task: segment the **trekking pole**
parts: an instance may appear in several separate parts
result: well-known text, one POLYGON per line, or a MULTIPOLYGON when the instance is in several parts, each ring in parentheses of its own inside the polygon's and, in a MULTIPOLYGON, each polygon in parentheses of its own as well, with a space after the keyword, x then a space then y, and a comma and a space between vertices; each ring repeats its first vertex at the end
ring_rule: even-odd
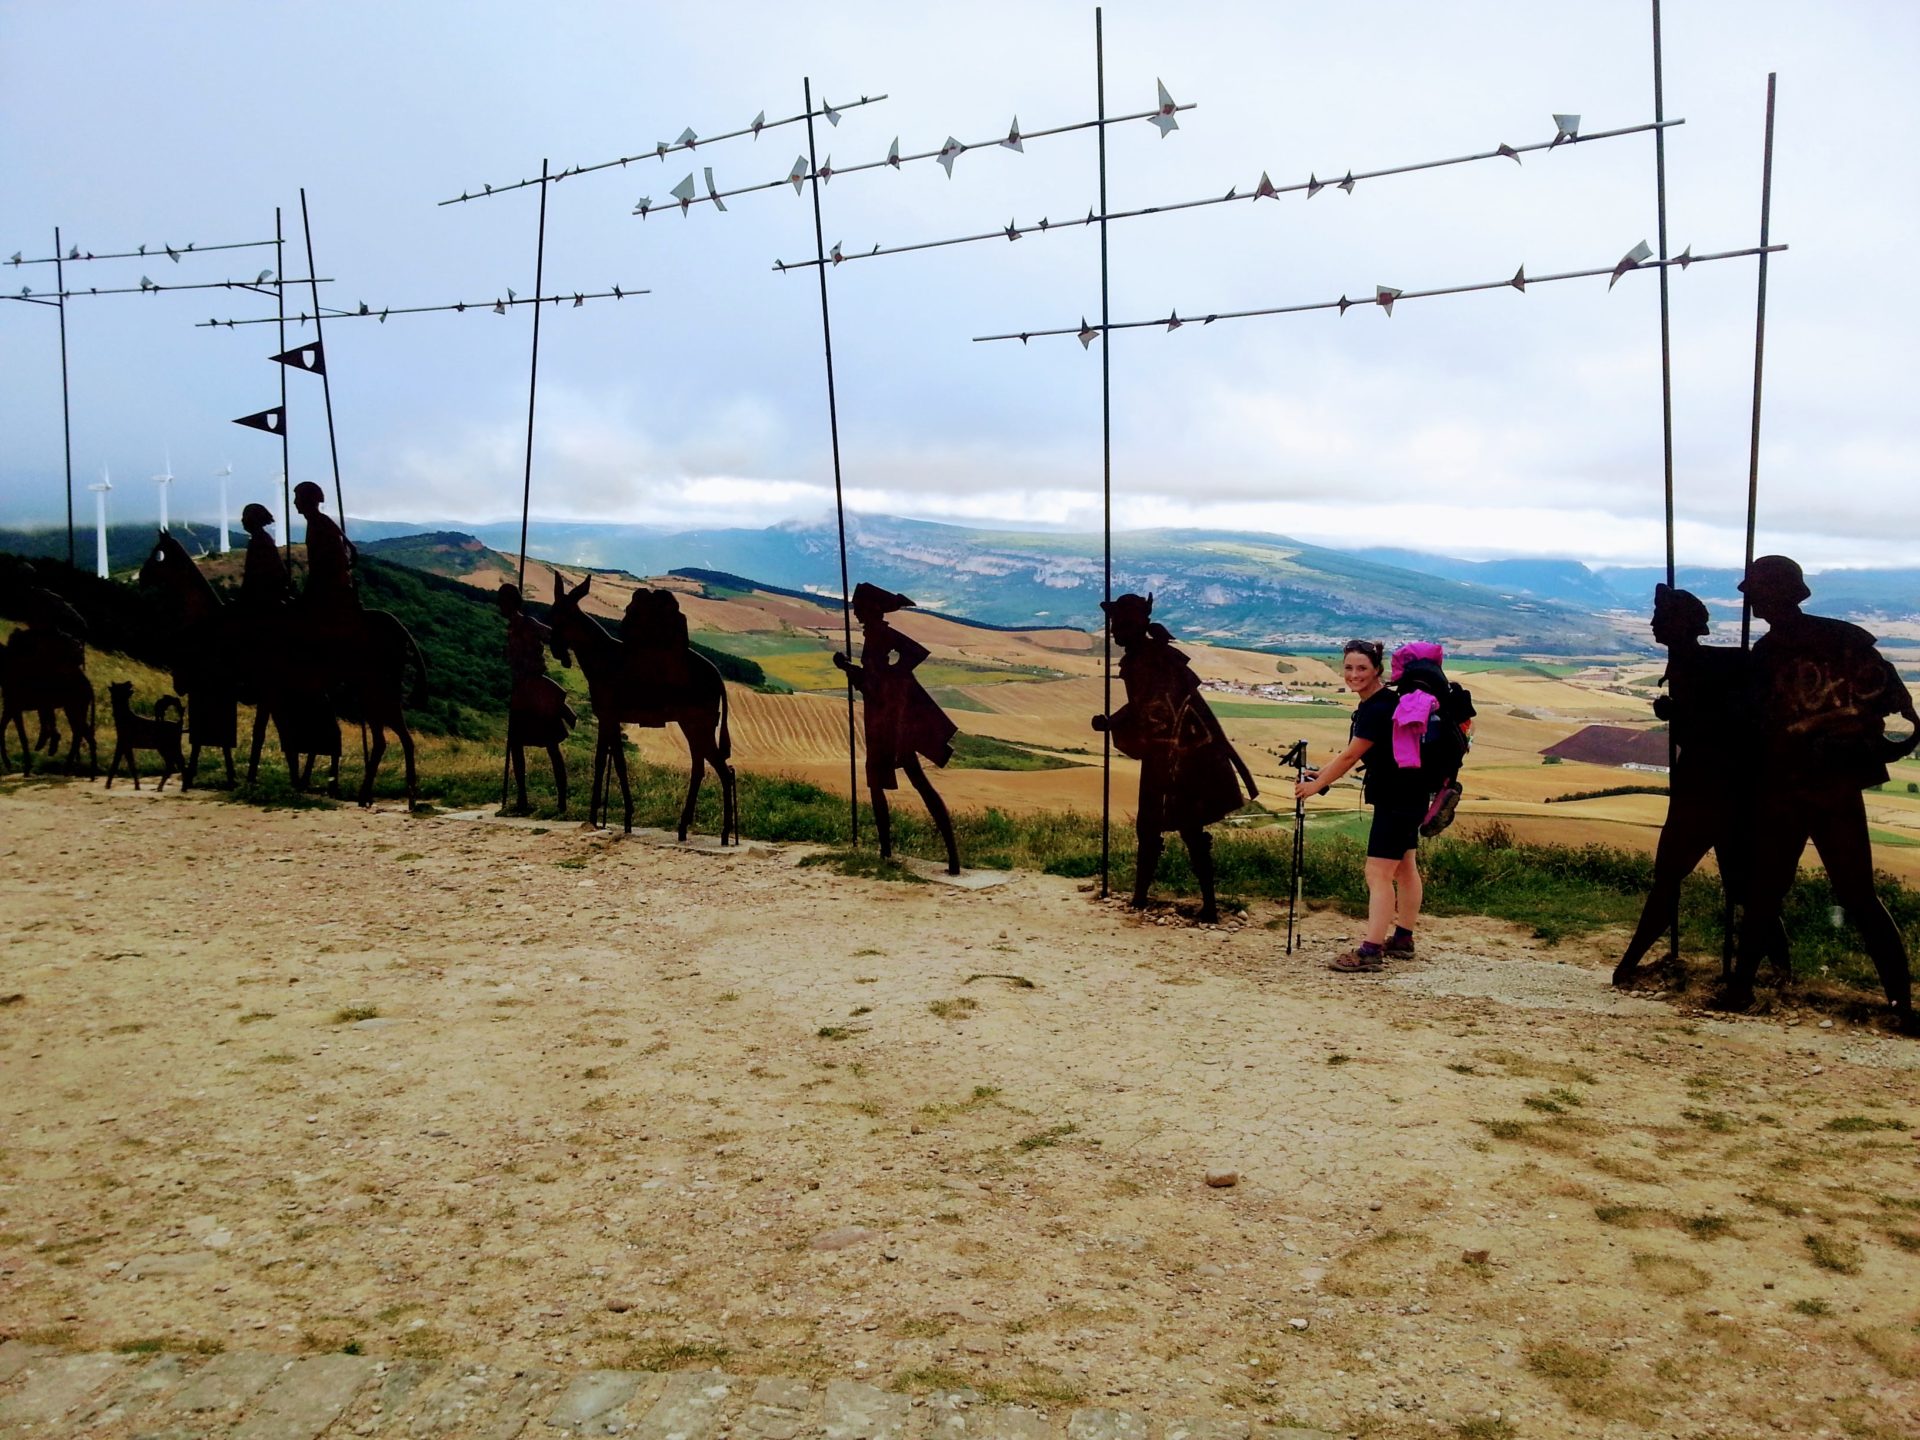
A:
POLYGON ((1294 947, 1296 910, 1300 884, 1300 873, 1304 856, 1304 833, 1305 801, 1297 793, 1298 784, 1303 782, 1306 765, 1306 739, 1301 739, 1282 757, 1282 764, 1292 763, 1296 770, 1296 787, 1294 825, 1290 861, 1289 900, 1286 948, 1285 953, 1290 956, 1294 947))

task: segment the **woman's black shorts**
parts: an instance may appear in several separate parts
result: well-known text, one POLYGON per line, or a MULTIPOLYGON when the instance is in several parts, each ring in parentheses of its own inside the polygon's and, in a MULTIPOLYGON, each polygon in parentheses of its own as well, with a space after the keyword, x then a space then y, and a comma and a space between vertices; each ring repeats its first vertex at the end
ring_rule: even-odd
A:
POLYGON ((1398 861, 1418 846, 1419 828, 1425 817, 1426 803, 1409 804, 1397 801, 1374 805, 1367 847, 1367 857, 1398 861))

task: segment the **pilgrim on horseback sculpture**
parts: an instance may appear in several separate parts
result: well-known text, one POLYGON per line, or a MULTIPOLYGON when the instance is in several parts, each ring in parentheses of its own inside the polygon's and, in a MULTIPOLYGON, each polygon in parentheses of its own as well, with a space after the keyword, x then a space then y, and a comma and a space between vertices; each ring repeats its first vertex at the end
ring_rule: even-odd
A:
POLYGON ((423 698, 425 659, 401 622, 389 612, 363 610, 353 587, 350 546, 336 524, 319 509, 324 495, 317 484, 303 481, 294 491, 295 506, 308 521, 309 567, 306 589, 294 599, 286 567, 268 529, 275 517, 263 504, 248 504, 241 516, 249 537, 238 604, 226 605, 178 541, 163 530, 140 573, 141 583, 170 590, 182 618, 173 661, 175 683, 186 697, 191 751, 186 779, 189 783, 201 748, 210 745, 226 749, 231 783, 236 703, 248 698, 257 707, 247 781, 254 783, 267 726, 276 728, 296 788, 305 789, 318 755, 332 760, 331 793, 337 793, 340 747, 337 699, 364 725, 369 740, 359 801, 369 805, 389 729, 398 736, 405 759, 409 806, 418 802, 415 753, 403 708, 423 698))
POLYGON ((9 767, 5 730, 11 723, 21 742, 23 772, 30 773, 33 749, 41 749, 52 755, 58 741, 55 711, 66 712, 70 736, 67 766, 76 766, 81 742, 87 744, 93 773, 98 774, 97 755, 94 751, 94 695, 85 668, 86 623, 62 597, 33 581, 31 566, 20 566, 29 583, 26 628, 14 632, 0 650, 0 774, 9 767), (40 738, 32 747, 28 742, 25 719, 30 712, 39 716, 40 738))

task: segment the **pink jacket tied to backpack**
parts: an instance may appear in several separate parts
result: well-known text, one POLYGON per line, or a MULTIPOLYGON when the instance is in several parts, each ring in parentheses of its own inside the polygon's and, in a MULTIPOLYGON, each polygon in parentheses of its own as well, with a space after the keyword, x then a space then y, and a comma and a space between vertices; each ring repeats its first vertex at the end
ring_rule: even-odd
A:
MULTIPOLYGON (((1441 704, 1436 697, 1423 691, 1416 691, 1405 695, 1398 702, 1393 718, 1392 741, 1395 762, 1401 769, 1418 771, 1421 765, 1421 744, 1429 721, 1441 704)), ((1444 663, 1443 646, 1430 642, 1413 642, 1397 648, 1392 657, 1391 680, 1396 683, 1400 680, 1409 661, 1429 661, 1436 665, 1444 663)))

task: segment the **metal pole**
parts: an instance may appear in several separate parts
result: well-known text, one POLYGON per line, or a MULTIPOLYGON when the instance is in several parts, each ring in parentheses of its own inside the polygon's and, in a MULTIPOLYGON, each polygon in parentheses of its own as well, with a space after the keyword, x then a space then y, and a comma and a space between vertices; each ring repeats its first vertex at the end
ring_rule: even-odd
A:
MULTIPOLYGON (((1658 257, 1662 262, 1659 279, 1666 582, 1670 588, 1677 584, 1676 565, 1669 274, 1665 262, 1668 258, 1666 174, 1664 144, 1663 59, 1661 23, 1661 0, 1651 0, 1654 101, 1658 257)), ((1671 957, 1677 962, 1681 949, 1679 896, 1676 892, 1670 919, 1669 938, 1671 957)), ((1669 725, 1667 744, 1670 782, 1677 762, 1677 747, 1673 730, 1669 725)))
MULTIPOLYGON (((290 571, 292 515, 290 496, 290 445, 286 422, 287 378, 285 365, 279 365, 281 415, 283 507, 280 515, 285 555, 290 571)), ((276 206, 276 269, 275 276, 279 353, 286 353, 285 320, 284 242, 281 207, 276 206)))
MULTIPOLYGON (((329 364, 322 367, 323 390, 334 484, 334 495, 338 523, 344 540, 347 536, 347 516, 341 492, 338 455, 333 413, 331 404, 329 364)), ((316 329, 316 341, 321 343, 324 356, 323 329, 317 286, 317 272, 313 267, 313 250, 309 215, 305 190, 302 186, 300 191, 305 242, 309 264, 309 280, 314 310, 313 318, 316 329)))
MULTIPOLYGON (((1757 516, 1757 497, 1760 451, 1761 412, 1768 268, 1768 255, 1765 249, 1770 231, 1771 178, 1773 151, 1776 75, 1769 72, 1767 84, 1760 232, 1762 249, 1758 264, 1754 377, 1751 423, 1744 576, 1750 576, 1754 557, 1757 516)), ((1751 603, 1743 591, 1741 644, 1744 651, 1750 647, 1751 621, 1751 603)))
MULTIPOLYGON (((842 478, 826 267, 810 84, 810 76, 803 79, 803 107, 807 115, 808 155, 816 238, 822 322, 843 600, 843 642, 850 661, 853 657, 848 560, 842 478)), ((859 788, 855 741, 854 686, 850 673, 847 682, 849 770, 850 780, 850 844, 858 845, 859 788)))
MULTIPOLYGON (((1100 223, 1102 350, 1103 518, 1103 601, 1112 601, 1112 468, 1109 310, 1109 269, 1107 231, 1107 186, 1103 27, 1101 7, 1095 8, 1097 117, 1100 223)), ((1101 845, 1101 897, 1106 898, 1110 892, 1110 845, 1112 736, 1110 726, 1103 729, 1101 845)), ((1110 614, 1103 608, 1103 716, 1112 717, 1112 635, 1110 614)))
POLYGON ((65 315, 64 265, 60 230, 57 225, 54 230, 55 241, 54 245, 58 299, 61 352, 63 418, 63 439, 65 459, 68 566, 73 569, 76 565, 71 448, 70 401, 65 315))
MULTIPOLYGON (((533 309, 533 325, 530 367, 527 436, 523 485, 523 510, 517 582, 524 595, 528 528, 530 508, 530 487, 533 450, 535 406, 537 390, 538 350, 540 327, 540 307, 536 299, 533 309)), ((539 297, 543 292, 544 250, 544 233, 548 185, 543 183, 540 188, 540 196, 534 296, 539 297)), ((542 181, 547 178, 550 161, 543 158, 542 181)))

